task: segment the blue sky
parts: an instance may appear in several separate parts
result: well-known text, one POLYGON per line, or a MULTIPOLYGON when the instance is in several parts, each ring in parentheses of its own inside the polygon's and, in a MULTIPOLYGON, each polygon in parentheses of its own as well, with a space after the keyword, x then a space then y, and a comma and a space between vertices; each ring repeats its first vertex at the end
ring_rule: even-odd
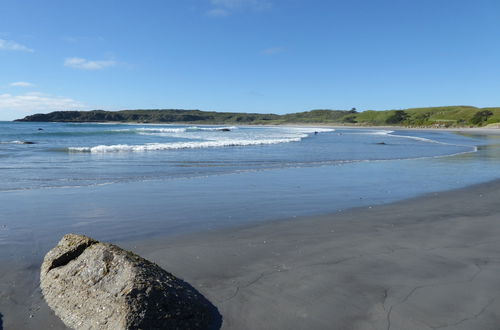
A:
POLYGON ((182 108, 220 111, 289 113, 319 108, 342 109, 392 109, 419 106, 451 105, 500 106, 500 0, 165 0, 1 0, 0 5, 0 120, 9 120, 33 113, 56 110, 91 109, 182 108))

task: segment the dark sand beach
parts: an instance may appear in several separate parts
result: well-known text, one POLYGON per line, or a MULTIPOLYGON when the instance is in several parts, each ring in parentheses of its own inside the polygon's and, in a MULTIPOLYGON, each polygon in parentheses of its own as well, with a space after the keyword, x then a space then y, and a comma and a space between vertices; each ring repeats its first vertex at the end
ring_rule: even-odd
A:
MULTIPOLYGON (((185 237, 126 242, 115 242, 142 255, 189 282, 215 304, 223 315, 223 329, 498 329, 500 322, 500 258, 500 180, 457 190, 432 194, 392 204, 354 209, 331 215, 277 221, 235 229, 222 230, 185 237)), ((18 264, 2 265, 0 310, 4 329, 60 329, 64 327, 42 300, 37 281, 39 263, 21 260, 18 264)))
POLYGON ((0 330, 89 330, 160 329, 199 330, 500 330, 500 0, 470 1, 396 1, 176 0, 136 1, 0 0, 0 307, 0 330))

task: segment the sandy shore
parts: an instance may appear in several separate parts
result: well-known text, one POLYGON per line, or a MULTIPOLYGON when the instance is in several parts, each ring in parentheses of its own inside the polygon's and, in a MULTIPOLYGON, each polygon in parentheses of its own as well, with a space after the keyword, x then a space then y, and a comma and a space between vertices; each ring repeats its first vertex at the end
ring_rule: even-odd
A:
POLYGON ((236 230, 229 230, 172 242, 144 242, 137 245, 136 250, 173 272, 181 275, 206 295, 220 310, 224 318, 224 328, 235 329, 498 329, 500 322, 500 258, 500 181, 464 189, 431 195, 383 206, 352 210, 342 214, 277 222, 236 230))
MULTIPOLYGON (((281 221, 172 239, 159 239, 136 242, 115 242, 154 261, 169 271, 188 281, 215 304, 223 316, 223 329, 498 329, 500 322, 500 225, 500 180, 459 190, 433 194, 402 202, 346 211, 338 214, 281 221)), ((4 329, 60 329, 65 328, 43 302, 38 287, 38 260, 20 260, 18 264, 2 264, 0 271, 0 314, 4 329)))
POLYGON ((378 126, 374 126, 366 125, 368 126, 352 125, 341 125, 341 126, 329 123, 304 123, 302 124, 291 124, 269 125, 246 125, 250 127, 255 126, 262 126, 305 127, 326 127, 336 129, 362 129, 385 130, 399 130, 422 131, 443 131, 450 132, 471 134, 478 135, 500 135, 500 125, 493 125, 482 127, 469 127, 471 128, 463 127, 446 128, 440 127, 420 127, 394 126, 386 126, 382 125, 378 126))

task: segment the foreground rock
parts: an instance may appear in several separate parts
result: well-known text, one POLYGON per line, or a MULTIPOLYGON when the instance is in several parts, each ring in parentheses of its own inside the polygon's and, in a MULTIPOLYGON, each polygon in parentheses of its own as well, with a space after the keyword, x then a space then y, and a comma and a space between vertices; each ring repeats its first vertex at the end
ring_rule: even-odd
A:
POLYGON ((41 268, 41 286, 44 297, 48 304, 67 326, 78 329, 208 329, 217 328, 220 318, 215 308, 204 297, 188 284, 143 258, 112 244, 102 243, 85 236, 69 234, 63 237, 56 247, 47 253, 41 268))

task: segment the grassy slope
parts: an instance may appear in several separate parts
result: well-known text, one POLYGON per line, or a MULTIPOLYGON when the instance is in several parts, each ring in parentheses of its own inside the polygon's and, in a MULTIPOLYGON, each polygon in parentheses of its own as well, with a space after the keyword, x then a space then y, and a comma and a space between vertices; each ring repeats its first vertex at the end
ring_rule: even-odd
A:
POLYGON ((481 110, 489 110, 493 112, 493 116, 489 117, 487 123, 492 123, 500 121, 500 108, 479 108, 468 106, 451 106, 447 107, 441 107, 423 108, 407 109, 407 112, 414 118, 424 114, 430 114, 429 120, 437 122, 442 121, 448 121, 457 123, 461 121, 469 122, 471 120, 475 113, 481 110))
POLYGON ((302 123, 321 124, 368 125, 392 125, 422 127, 459 127, 482 126, 495 123, 500 123, 500 108, 478 108, 470 106, 448 106, 444 107, 413 108, 404 110, 392 110, 378 111, 370 110, 358 113, 354 111, 338 110, 318 110, 282 115, 270 114, 210 112, 195 110, 140 110, 108 111, 72 111, 66 112, 62 111, 45 114, 39 114, 26 117, 23 121, 49 121, 82 122, 110 121, 127 122, 174 123, 213 124, 298 124, 302 123), (478 118, 478 114, 484 114, 478 118))
MULTIPOLYGON (((488 110, 494 114, 480 125, 484 125, 500 122, 500 108, 478 108, 470 106, 448 106, 444 107, 412 108, 404 110, 408 117, 399 124, 411 126, 480 126, 471 122, 476 112, 488 110)), ((386 111, 367 111, 357 114, 357 119, 359 124, 365 124, 382 125, 386 124, 389 118, 395 114, 396 110, 388 110, 386 111)))

